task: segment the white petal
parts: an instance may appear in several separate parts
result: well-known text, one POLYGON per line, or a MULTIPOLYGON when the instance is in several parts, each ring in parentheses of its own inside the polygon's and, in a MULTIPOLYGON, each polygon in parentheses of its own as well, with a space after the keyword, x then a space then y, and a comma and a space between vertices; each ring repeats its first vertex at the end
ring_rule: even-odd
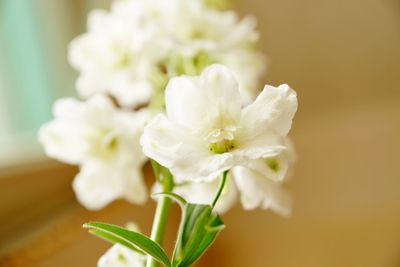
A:
POLYGON ((140 104, 146 103, 151 99, 152 93, 152 88, 149 82, 141 81, 122 81, 117 83, 111 88, 110 93, 115 96, 121 106, 126 107, 134 107, 140 104))
POLYGON ((97 93, 107 93, 108 90, 102 86, 106 83, 102 78, 97 77, 99 76, 97 75, 93 75, 81 74, 78 78, 76 82, 77 91, 80 97, 84 98, 85 99, 97 93))
POLYGON ((258 172, 264 176, 272 180, 277 181, 282 181, 286 178, 291 175, 292 164, 296 161, 296 154, 295 149, 293 144, 289 138, 285 138, 284 143, 285 149, 276 156, 267 158, 263 158, 256 160, 248 162, 247 167, 258 172))
MULTIPOLYGON (((183 197, 187 201, 191 203, 202 204, 206 204, 211 205, 215 197, 220 184, 220 179, 215 179, 209 182, 193 183, 188 183, 183 185, 179 185, 174 188, 174 192, 183 197)), ((233 182, 228 175, 228 177, 224 189, 214 209, 219 213, 224 213, 228 211, 236 202, 237 198, 237 190, 233 182)))
POLYGON ((242 124, 245 129, 252 129, 252 135, 256 135, 258 133, 272 132, 281 136, 286 136, 291 126, 294 115, 297 109, 297 99, 296 92, 287 85, 283 84, 278 87, 269 86, 267 85, 255 101, 244 109, 242 115, 242 124))
POLYGON ((54 120, 42 126, 39 132, 39 140, 44 147, 47 155, 55 158, 61 161, 72 164, 78 164, 87 159, 90 148, 90 143, 86 142, 85 137, 90 135, 93 131, 93 123, 97 124, 97 121, 110 118, 108 109, 111 108, 111 104, 107 98, 99 95, 94 97, 87 102, 81 102, 72 98, 68 98, 57 100, 53 106, 54 120))
POLYGON ((72 123, 85 125, 85 122, 97 124, 107 122, 112 114, 114 107, 110 99, 104 95, 98 94, 92 97, 85 102, 77 100, 72 98, 61 99, 56 101, 53 107, 53 113, 56 119, 62 119, 72 123))
POLYGON ((159 114, 150 121, 145 127, 143 133, 141 137, 140 142, 142 146, 144 154, 150 158, 154 159, 162 165, 169 168, 173 165, 176 158, 180 156, 176 152, 185 140, 185 129, 182 127, 171 122, 166 118, 164 114, 159 114))
POLYGON ((173 78, 169 81, 165 91, 167 117, 175 123, 184 125, 191 128, 194 123, 199 123, 207 116, 206 109, 204 108, 207 103, 205 96, 198 88, 198 78, 186 76, 179 77, 173 78))
POLYGON ((270 179, 277 182, 282 181, 286 178, 291 175, 292 164, 296 161, 296 154, 295 149, 293 144, 289 138, 285 138, 284 143, 285 149, 276 156, 267 158, 261 158, 257 160, 250 161, 245 165, 249 168, 256 171, 270 179))
POLYGON ((239 149, 236 153, 255 159, 261 157, 271 157, 280 153, 285 147, 284 140, 291 126, 292 120, 297 108, 297 100, 296 93, 286 85, 282 85, 278 87, 266 86, 263 91, 254 102, 245 108, 242 113, 241 130, 238 134, 237 140, 239 149))
POLYGON ((282 152, 285 148, 282 137, 278 135, 271 133, 266 133, 258 134, 248 133, 248 129, 242 129, 242 134, 239 133, 235 141, 237 149, 233 150, 232 153, 238 156, 251 159, 255 159, 275 156, 282 152))
POLYGON ((258 160, 253 161, 247 165, 247 167, 258 172, 262 175, 274 181, 282 181, 285 177, 289 167, 289 160, 285 154, 285 150, 278 155, 274 157, 266 158, 262 158, 258 160))
MULTIPOLYGON (((144 178, 142 174, 141 168, 127 168, 124 173, 126 177, 123 181, 123 193, 122 197, 133 204, 143 204, 147 201, 148 197, 147 187, 144 182, 144 178)), ((121 178, 123 178, 123 174, 121 174, 121 178)))
POLYGON ((190 129, 194 129, 211 127, 216 123, 222 123, 226 126, 239 120, 241 109, 241 100, 236 79, 232 73, 225 67, 221 65, 212 65, 204 70, 200 77, 196 78, 184 76, 171 79, 166 88, 166 107, 168 116, 173 122, 184 125, 190 129))
POLYGON ((87 45, 88 47, 88 35, 84 34, 86 35, 79 36, 72 40, 68 48, 68 60, 71 65, 78 70, 81 71, 85 68, 86 64, 85 63, 82 59, 86 57, 86 55, 88 52, 87 45))
POLYGON ((290 195, 283 189, 279 183, 275 182, 260 174, 249 169, 241 167, 236 167, 233 171, 233 175, 239 191, 241 195, 241 200, 242 204, 245 209, 254 209, 258 207, 265 209, 271 209, 279 214, 283 216, 289 216, 291 211, 292 200, 290 195))
POLYGON ((226 67, 222 65, 212 65, 206 68, 202 73, 200 77, 200 85, 209 100, 209 106, 214 106, 218 107, 219 112, 231 117, 232 120, 235 121, 240 118, 241 110, 241 97, 239 91, 239 86, 236 78, 232 71, 226 67))
POLYGON ((73 182, 73 188, 79 202, 88 209, 93 210, 97 210, 102 208, 120 196, 122 192, 121 188, 119 184, 114 184, 112 177, 109 176, 113 174, 106 168, 102 168, 100 164, 87 164, 82 168, 80 172, 75 178, 73 182))
POLYGON ((116 199, 124 198, 133 203, 138 204, 143 204, 147 199, 147 191, 138 170, 131 167, 124 168, 120 166, 108 166, 103 162, 93 162, 85 164, 73 182, 73 188, 80 203, 88 209, 95 210, 101 209, 116 199))
POLYGON ((39 141, 43 146, 45 150, 46 155, 66 163, 73 164, 78 164, 82 162, 86 159, 87 152, 89 149, 88 144, 86 143, 80 138, 82 134, 81 129, 75 129, 70 126, 74 125, 60 121, 54 120, 42 126, 39 131, 39 141))
POLYGON ((177 152, 182 156, 174 164, 170 169, 171 173, 173 174, 177 181, 186 181, 188 180, 196 182, 205 182, 210 181, 214 179, 225 171, 231 169, 235 164, 235 160, 232 154, 228 153, 220 154, 211 154, 206 151, 202 153, 194 146, 185 148, 184 151, 177 152))
POLYGON ((159 114, 146 126, 140 141, 145 155, 155 160, 165 167, 169 168, 176 179, 210 180, 224 171, 230 168, 233 164, 233 157, 230 153, 218 154, 214 154, 209 151, 207 146, 200 140, 191 134, 189 130, 168 120, 163 114, 159 114))

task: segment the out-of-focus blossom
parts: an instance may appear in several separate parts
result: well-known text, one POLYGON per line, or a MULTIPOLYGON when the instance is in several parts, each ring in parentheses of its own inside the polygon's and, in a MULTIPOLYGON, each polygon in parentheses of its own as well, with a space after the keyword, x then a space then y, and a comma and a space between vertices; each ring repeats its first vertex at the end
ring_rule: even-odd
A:
POLYGON ((146 256, 121 245, 115 243, 99 260, 97 266, 100 267, 145 267, 146 256))
MULTIPOLYGON (((116 4, 115 11, 110 13, 99 10, 95 10, 91 12, 88 18, 88 32, 78 37, 71 42, 69 52, 69 58, 70 62, 80 73, 77 83, 77 88, 80 95, 86 98, 97 93, 108 93, 116 97, 121 105, 126 106, 133 106, 148 102, 152 94, 151 75, 155 72, 156 65, 161 55, 161 47, 152 48, 150 42, 155 40, 148 40, 149 32, 139 26, 139 19, 135 13, 141 10, 133 7, 131 17, 117 12, 120 6, 116 4)), ((141 7, 138 2, 137 7, 141 7)))
POLYGON ((114 2, 110 12, 96 10, 91 12, 88 19, 87 32, 75 39, 70 46, 69 57, 71 64, 81 73, 77 82, 78 91, 83 98, 99 92, 112 94, 122 106, 130 107, 153 101, 158 95, 163 93, 164 86, 171 77, 184 74, 191 75, 199 74, 206 66, 215 63, 220 63, 232 68, 239 82, 240 88, 246 104, 257 95, 258 84, 265 71, 265 57, 255 48, 258 41, 258 34, 255 30, 256 23, 254 18, 249 16, 240 20, 234 11, 223 11, 208 7, 203 0, 120 0, 114 2))
POLYGON ((151 120, 145 128, 141 139, 141 143, 145 154, 170 170, 177 180, 210 181, 225 170, 229 170, 236 166, 253 167, 259 159, 274 157, 281 153, 285 148, 284 140, 291 126, 292 120, 297 108, 297 100, 296 93, 285 84, 278 87, 266 86, 254 102, 243 109, 237 82, 231 71, 222 65, 213 65, 204 70, 200 77, 191 77, 185 76, 171 79, 166 90, 166 115, 160 114, 151 120))
POLYGON ((87 101, 83 102, 70 98, 58 100, 54 106, 54 120, 44 125, 39 131, 39 139, 45 149, 47 155, 64 162, 79 165, 81 169, 73 184, 79 201, 89 209, 100 209, 110 202, 118 198, 124 198, 134 203, 143 203, 147 198, 146 188, 143 182, 141 168, 146 159, 141 150, 139 140, 144 124, 150 119, 150 114, 145 110, 137 112, 126 111, 118 109, 108 97, 101 95, 95 95, 87 101))
MULTIPOLYGON (((119 244, 114 244, 99 260, 97 266, 100 267, 144 267, 146 260, 146 255, 140 253, 132 250, 123 246, 119 244)), ((133 231, 138 231, 137 225, 130 223, 127 228, 133 231)))

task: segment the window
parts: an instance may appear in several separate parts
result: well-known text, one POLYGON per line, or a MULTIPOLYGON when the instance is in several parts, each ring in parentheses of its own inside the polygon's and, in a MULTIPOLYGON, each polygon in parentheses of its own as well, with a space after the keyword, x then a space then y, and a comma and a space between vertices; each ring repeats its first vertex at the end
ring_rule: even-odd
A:
POLYGON ((37 131, 42 124, 51 119, 51 107, 56 98, 74 95, 74 88, 75 74, 67 62, 67 48, 69 41, 81 31, 86 15, 79 11, 85 8, 85 1, 72 1, 66 0, 62 1, 42 0, 33 1, 17 0, 0 0, 0 148, 0 166, 19 165, 29 161, 43 160, 43 153, 37 141, 37 131))

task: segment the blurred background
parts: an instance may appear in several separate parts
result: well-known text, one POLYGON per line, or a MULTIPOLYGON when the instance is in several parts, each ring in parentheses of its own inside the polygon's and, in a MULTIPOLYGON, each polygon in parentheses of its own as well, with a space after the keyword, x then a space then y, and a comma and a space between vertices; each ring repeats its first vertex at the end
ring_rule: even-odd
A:
MULTIPOLYGON (((254 14, 258 19, 263 51, 268 54, 270 63, 265 82, 275 85, 288 82, 299 94, 299 108, 291 134, 298 152, 295 174, 288 186, 295 199, 293 217, 285 219, 270 212, 261 211, 245 212, 238 206, 222 217, 228 226, 221 234, 212 248, 196 266, 231 266, 328 267, 332 266, 371 267, 400 267, 400 0, 338 0, 334 1, 308 0, 236 0, 236 7, 241 14, 254 14)), ((129 219, 138 222, 145 234, 150 231, 154 202, 137 208, 120 201, 99 212, 88 212, 77 204, 70 184, 77 169, 46 159, 36 140, 36 130, 51 117, 51 105, 56 98, 75 95, 74 82, 77 74, 69 67, 66 58, 68 41, 85 30, 87 12, 94 7, 108 8, 108 1, 90 0, 0 0, 0 266, 93 266, 110 245, 87 234, 80 226, 82 222, 95 219, 124 225, 129 219)), ((174 233, 179 219, 179 209, 174 209, 166 243, 172 246, 174 233)))

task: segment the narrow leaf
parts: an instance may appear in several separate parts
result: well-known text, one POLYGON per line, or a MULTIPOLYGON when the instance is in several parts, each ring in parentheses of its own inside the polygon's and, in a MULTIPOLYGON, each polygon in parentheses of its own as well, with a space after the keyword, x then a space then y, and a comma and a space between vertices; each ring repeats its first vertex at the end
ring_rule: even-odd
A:
POLYGON ((89 229, 89 233, 90 233, 99 237, 107 241, 109 241, 113 243, 117 243, 122 245, 126 247, 136 251, 142 254, 144 254, 144 252, 136 247, 137 246, 132 246, 131 243, 127 242, 123 239, 110 233, 95 229, 89 229))
POLYGON ((182 218, 179 230, 177 242, 174 250, 172 264, 175 267, 187 267, 192 265, 205 251, 212 243, 215 239, 220 230, 224 229, 224 225, 220 218, 217 214, 213 214, 211 205, 204 205, 188 203, 184 205, 181 204, 182 210, 182 218))
POLYGON ((197 244, 193 243, 191 252, 186 252, 185 255, 186 256, 181 262, 179 266, 183 267, 187 266, 191 266, 207 249, 214 241, 217 235, 225 226, 218 215, 213 216, 215 217, 210 218, 209 225, 205 225, 206 232, 205 232, 201 241, 200 244, 197 244))
MULTIPOLYGON (((190 243, 195 244, 201 241, 202 236, 206 231, 205 226, 208 222, 209 218, 211 214, 211 207, 207 206, 204 207, 196 204, 190 215, 186 217, 187 222, 185 227, 182 238, 182 245, 185 247, 184 254, 186 254, 185 251, 191 250, 187 247, 191 245, 190 243)), ((188 207, 193 206, 193 204, 189 204, 188 207)))
POLYGON ((170 267, 171 265, 168 257, 162 248, 156 243, 147 237, 142 234, 134 232, 118 226, 97 222, 90 222, 83 225, 84 228, 88 228, 90 232, 112 242, 116 242, 125 246, 128 244, 128 248, 136 247, 136 250, 140 250, 149 255, 165 266, 170 267))
POLYGON ((152 194, 152 198, 157 198, 159 196, 163 196, 168 197, 175 201, 183 208, 184 208, 187 203, 185 199, 184 199, 180 196, 174 193, 170 192, 162 192, 158 193, 152 194))

